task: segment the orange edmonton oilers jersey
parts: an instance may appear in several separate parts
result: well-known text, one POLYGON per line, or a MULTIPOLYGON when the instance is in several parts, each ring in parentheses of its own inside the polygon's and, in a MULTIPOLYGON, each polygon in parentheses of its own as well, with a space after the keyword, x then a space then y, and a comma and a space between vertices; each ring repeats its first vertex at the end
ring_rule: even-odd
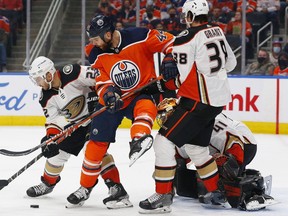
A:
MULTIPOLYGON (((114 85, 120 88, 123 94, 134 90, 148 83, 151 79, 155 79, 156 75, 154 67, 154 62, 153 57, 154 53, 161 52, 166 53, 167 48, 172 45, 175 37, 171 34, 163 31, 144 29, 146 28, 130 28, 120 31, 120 41, 116 51, 109 48, 110 49, 104 51, 96 47, 87 50, 89 55, 88 58, 93 68, 97 68, 99 72, 96 77, 96 91, 100 98, 100 103, 104 105, 102 98, 106 88, 110 85, 114 85)), ((124 106, 125 108, 132 99, 132 98, 124 102, 124 106)))

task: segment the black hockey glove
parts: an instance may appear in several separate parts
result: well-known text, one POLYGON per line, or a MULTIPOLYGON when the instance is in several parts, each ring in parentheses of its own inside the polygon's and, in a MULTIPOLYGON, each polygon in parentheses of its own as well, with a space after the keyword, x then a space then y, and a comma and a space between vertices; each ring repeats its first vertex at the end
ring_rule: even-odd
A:
POLYGON ((88 112, 90 113, 94 112, 99 100, 99 98, 96 92, 94 91, 90 92, 89 91, 87 98, 88 112))
POLYGON ((141 92, 141 93, 151 95, 159 93, 162 93, 167 90, 167 89, 163 80, 159 80, 154 83, 148 86, 144 89, 141 92))
POLYGON ((53 157, 59 154, 59 148, 57 143, 56 142, 53 142, 49 143, 50 144, 44 146, 43 148, 42 146, 42 152, 44 157, 49 158, 53 157))
POLYGON ((236 179, 238 176, 238 175, 240 168, 234 156, 230 155, 224 155, 216 153, 216 154, 213 155, 214 160, 215 159, 218 169, 220 176, 224 178, 226 180, 232 181, 236 179))
MULTIPOLYGON (((55 142, 50 142, 50 143, 43 146, 42 149, 42 153, 44 157, 49 158, 50 158, 58 154, 59 154, 59 147, 57 143, 55 142)), ((46 136, 42 138, 41 143, 42 143, 51 138, 53 135, 49 136, 46 136)))
POLYGON ((121 98, 121 90, 117 87, 113 86, 109 86, 106 90, 106 91, 103 96, 103 99, 105 104, 108 108, 108 112, 113 113, 118 112, 116 111, 120 110, 123 105, 123 100, 121 98))
POLYGON ((163 76, 164 81, 168 81, 168 80, 176 78, 179 73, 176 61, 174 59, 171 53, 170 53, 166 55, 162 61, 161 68, 161 73, 163 76))

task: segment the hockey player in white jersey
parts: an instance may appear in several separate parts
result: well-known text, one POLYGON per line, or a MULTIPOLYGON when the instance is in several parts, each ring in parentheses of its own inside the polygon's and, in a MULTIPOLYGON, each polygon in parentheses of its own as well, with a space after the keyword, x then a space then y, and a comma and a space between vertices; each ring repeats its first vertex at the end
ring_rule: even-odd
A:
MULTIPOLYGON (((93 111, 99 101, 95 91, 95 76, 97 71, 88 66, 82 66, 78 64, 70 64, 63 67, 59 70, 56 70, 52 61, 44 56, 40 56, 33 61, 29 70, 29 74, 32 81, 38 86, 42 88, 41 95, 39 101, 42 107, 46 120, 45 126, 46 130, 46 134, 41 141, 41 143, 58 133, 66 127, 80 120, 93 111)), ((47 158, 43 174, 41 178, 42 183, 29 188, 26 192, 29 197, 38 197, 52 192, 55 186, 60 180, 60 174, 71 155, 77 156, 83 147, 85 143, 89 138, 90 121, 86 125, 82 126, 75 131, 68 137, 58 144, 57 141, 49 143, 42 148, 43 155, 47 158)), ((104 204, 109 208, 119 208, 132 206, 129 200, 129 196, 120 182, 119 172, 114 162, 112 155, 107 153, 102 162, 101 175, 110 191, 110 196, 103 200, 104 204), (121 200, 125 200, 125 204, 121 205, 121 200)), ((91 191, 85 191, 85 199, 80 205, 83 205, 86 199, 88 199, 91 191)))
MULTIPOLYGON (((267 206, 277 203, 274 198, 267 194, 266 187, 271 187, 271 185, 265 185, 264 179, 261 175, 259 171, 252 169, 246 169, 246 166, 252 161, 256 154, 257 148, 257 142, 249 128, 243 123, 232 119, 221 113, 216 117, 212 134, 209 147, 210 154, 215 158, 220 175, 220 181, 230 204, 234 208, 238 208, 242 210, 253 211, 259 210, 264 208, 267 206)), ((195 171, 187 169, 187 164, 189 158, 184 148, 177 148, 178 157, 177 158, 178 165, 175 177, 175 190, 178 195, 197 198, 197 196, 201 202, 202 197, 206 192, 205 188, 202 185, 201 181, 197 176, 195 171)))
MULTIPOLYGON (((242 210, 258 210, 270 205, 275 204, 275 200, 266 192, 265 186, 270 186, 264 184, 263 179, 259 171, 251 169, 246 169, 246 166, 252 161, 256 154, 257 148, 257 142, 250 129, 243 123, 232 119, 221 113, 216 116, 210 141, 209 148, 210 155, 214 157, 216 161, 220 175, 220 181, 230 204, 234 208, 239 208, 242 210)), ((176 147, 177 155, 176 153, 177 167, 174 182, 175 191, 177 195, 186 197, 199 198, 200 201, 207 192, 197 173, 193 164, 186 152, 184 147, 176 147)), ((170 98, 168 99, 164 99, 158 106, 159 113, 157 117, 157 121, 159 125, 162 125, 173 111, 177 105, 176 98, 170 98)))
POLYGON ((162 76, 166 80, 175 80, 175 86, 178 90, 177 94, 180 98, 179 105, 159 130, 154 143, 155 157, 155 175, 156 193, 139 203, 141 213, 160 212, 171 212, 170 206, 173 197, 171 188, 176 168, 176 161, 174 157, 175 145, 179 147, 185 146, 185 150, 197 168, 198 173, 208 191, 203 200, 204 204, 217 206, 230 207, 224 194, 218 186, 219 175, 217 165, 214 159, 209 153, 208 147, 212 131, 215 118, 222 111, 224 106, 231 101, 231 93, 227 77, 227 73, 233 70, 236 65, 236 59, 234 53, 229 45, 223 32, 219 26, 208 24, 208 17, 209 7, 207 0, 187 0, 182 7, 183 19, 187 25, 187 29, 181 32, 176 38, 171 48, 173 56, 170 61, 163 61, 161 67, 162 76))

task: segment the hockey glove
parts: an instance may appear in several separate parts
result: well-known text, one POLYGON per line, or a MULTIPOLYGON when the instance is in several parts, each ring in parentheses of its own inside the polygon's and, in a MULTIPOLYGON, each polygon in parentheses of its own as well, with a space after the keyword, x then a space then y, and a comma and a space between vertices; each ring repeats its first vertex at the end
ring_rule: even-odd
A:
MULTIPOLYGON (((44 157, 49 158, 53 157, 58 154, 59 154, 59 147, 57 143, 55 142, 50 142, 50 143, 43 146, 42 149, 42 153, 44 157)), ((51 136, 46 136, 42 138, 41 143, 42 143, 51 138, 54 135, 49 135, 51 136)))
POLYGON ((43 147, 42 148, 42 152, 44 157, 49 158, 56 156, 58 153, 59 155, 59 148, 57 143, 56 142, 52 142, 48 144, 43 147))
POLYGON ((213 155, 214 160, 215 159, 219 172, 220 176, 224 178, 226 180, 232 181, 236 179, 238 177, 238 173, 240 168, 234 156, 230 155, 223 155, 219 153, 217 153, 213 155))
POLYGON ((99 98, 96 92, 94 91, 90 92, 89 91, 87 98, 88 112, 90 113, 94 112, 99 100, 99 98))
POLYGON ((174 59, 171 53, 170 53, 166 55, 162 61, 161 68, 161 73, 163 76, 164 81, 168 81, 168 80, 176 78, 179 73, 176 61, 174 59))
POLYGON ((103 96, 103 98, 104 102, 108 109, 108 112, 113 113, 118 112, 116 111, 120 110, 123 105, 123 100, 121 98, 121 90, 117 87, 113 86, 109 86, 106 90, 106 91, 103 96))

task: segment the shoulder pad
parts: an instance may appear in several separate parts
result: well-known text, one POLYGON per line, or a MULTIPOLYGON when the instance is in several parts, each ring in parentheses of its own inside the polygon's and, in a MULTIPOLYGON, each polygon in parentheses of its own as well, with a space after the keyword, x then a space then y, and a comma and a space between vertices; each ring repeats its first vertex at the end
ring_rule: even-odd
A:
POLYGON ((60 71, 60 75, 61 77, 62 87, 63 87, 74 80, 76 80, 78 78, 81 71, 81 66, 78 64, 67 64, 69 65, 65 65, 60 71))
POLYGON ((46 107, 47 104, 51 97, 58 94, 58 92, 57 91, 52 89, 48 90, 43 90, 42 88, 40 95, 39 102, 43 108, 46 107))
POLYGON ((67 64, 69 65, 65 65, 62 69, 63 73, 67 75, 71 73, 73 70, 73 65, 71 64, 67 64))

